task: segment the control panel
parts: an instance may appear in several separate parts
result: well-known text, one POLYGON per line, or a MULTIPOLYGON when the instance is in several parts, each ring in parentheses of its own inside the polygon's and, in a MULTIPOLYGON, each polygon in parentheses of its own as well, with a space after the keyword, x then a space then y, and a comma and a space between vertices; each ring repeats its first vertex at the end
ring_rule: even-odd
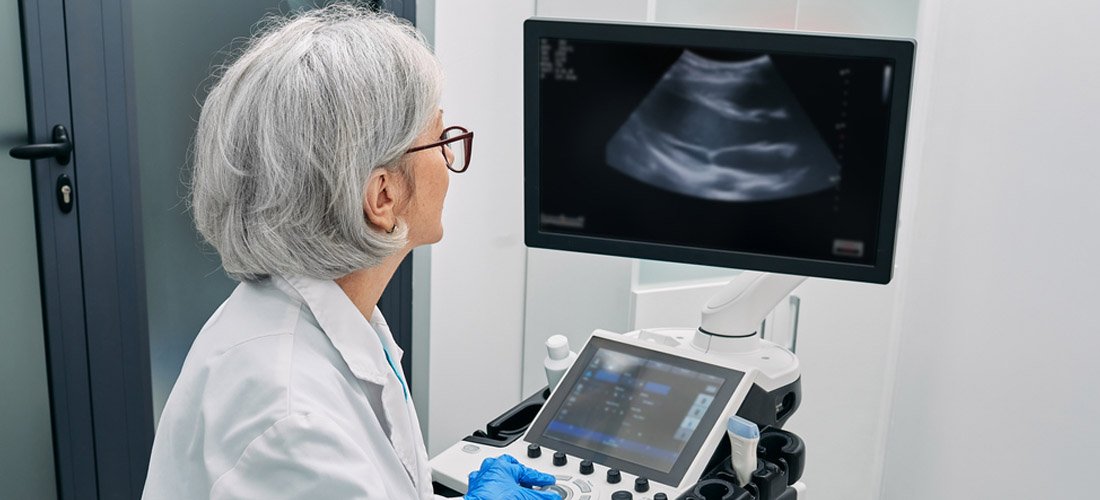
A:
POLYGON ((479 468, 482 460, 504 454, 512 455, 528 466, 555 476, 558 482, 543 489, 556 492, 565 500, 666 500, 676 498, 678 494, 673 488, 627 472, 536 444, 517 441, 503 448, 461 441, 432 460, 433 480, 463 494, 466 490, 466 480, 469 472, 479 468))
POLYGON ((525 413, 521 430, 507 419, 489 424, 487 432, 460 441, 431 461, 434 481, 464 494, 469 472, 478 469, 484 459, 508 454, 530 467, 556 476, 557 484, 546 487, 568 500, 659 500, 678 497, 700 480, 715 449, 725 438, 725 420, 742 406, 758 373, 755 368, 731 366, 727 359, 716 359, 699 352, 598 330, 594 333, 555 390, 543 404, 531 405, 531 411, 519 410, 515 418, 525 413))

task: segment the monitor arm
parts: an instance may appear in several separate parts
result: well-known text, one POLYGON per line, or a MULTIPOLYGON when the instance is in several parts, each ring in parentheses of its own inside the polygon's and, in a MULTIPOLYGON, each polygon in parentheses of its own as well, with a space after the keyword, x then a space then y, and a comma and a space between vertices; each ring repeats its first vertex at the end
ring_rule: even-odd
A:
POLYGON ((701 324, 692 341, 694 347, 705 352, 719 350, 729 352, 746 352, 760 348, 759 328, 766 317, 778 304, 807 278, 803 276, 798 276, 747 271, 735 277, 713 297, 703 307, 701 324))

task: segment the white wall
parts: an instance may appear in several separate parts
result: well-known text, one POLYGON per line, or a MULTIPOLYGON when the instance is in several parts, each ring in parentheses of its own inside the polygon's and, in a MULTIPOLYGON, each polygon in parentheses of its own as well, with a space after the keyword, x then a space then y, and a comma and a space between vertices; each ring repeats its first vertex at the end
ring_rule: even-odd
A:
POLYGON ((1095 386, 1100 370, 1094 354, 1100 347, 1100 322, 1095 315, 1100 249, 1097 142, 1100 118, 1100 69, 1095 48, 1100 45, 1100 3, 1084 0, 1069 0, 1052 4, 979 0, 922 1, 921 37, 935 42, 930 67, 932 82, 908 279, 901 293, 901 346, 881 499, 1096 498, 1093 476, 1100 461, 1100 393, 1095 386))
POLYGON ((534 1, 449 0, 436 2, 435 48, 447 77, 443 104, 446 123, 463 125, 476 132, 471 167, 466 173, 452 176, 444 214, 445 237, 431 249, 429 412, 428 439, 429 454, 437 453, 519 401, 525 282, 526 250, 523 241, 522 206, 522 21, 534 13, 534 1))
POLYGON ((797 352, 801 364, 803 397, 802 405, 787 424, 787 428, 801 436, 806 442, 808 459, 804 480, 812 490, 814 498, 844 500, 877 498, 878 476, 890 399, 889 390, 892 384, 893 364, 891 348, 894 342, 891 330, 898 277, 888 286, 815 279, 810 279, 794 292, 802 299, 797 352))

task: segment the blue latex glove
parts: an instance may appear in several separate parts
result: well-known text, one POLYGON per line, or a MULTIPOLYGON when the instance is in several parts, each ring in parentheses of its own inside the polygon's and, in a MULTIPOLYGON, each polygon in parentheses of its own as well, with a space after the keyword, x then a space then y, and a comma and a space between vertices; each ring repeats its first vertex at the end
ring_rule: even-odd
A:
POLYGON ((479 470, 470 473, 468 483, 468 492, 464 498, 468 500, 560 500, 558 493, 529 489, 533 486, 547 486, 555 483, 555 477, 520 464, 516 459, 509 455, 502 455, 496 458, 488 458, 483 461, 479 470))

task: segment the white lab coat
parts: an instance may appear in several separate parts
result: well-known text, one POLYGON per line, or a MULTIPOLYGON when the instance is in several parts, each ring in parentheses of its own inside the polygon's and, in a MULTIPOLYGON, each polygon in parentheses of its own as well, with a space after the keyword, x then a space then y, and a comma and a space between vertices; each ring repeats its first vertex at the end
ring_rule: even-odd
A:
POLYGON ((274 277, 257 283, 242 283, 208 321, 193 344, 159 421, 143 499, 400 499, 433 498, 428 459, 412 401, 399 370, 402 354, 377 308, 369 323, 334 281, 274 277))

